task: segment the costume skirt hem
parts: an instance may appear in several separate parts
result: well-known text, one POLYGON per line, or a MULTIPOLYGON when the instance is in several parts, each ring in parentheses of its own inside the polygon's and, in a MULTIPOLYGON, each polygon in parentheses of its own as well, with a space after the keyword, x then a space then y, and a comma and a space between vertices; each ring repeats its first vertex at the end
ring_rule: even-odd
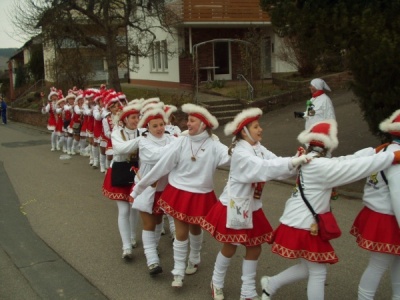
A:
POLYGON ((364 207, 357 216, 349 233, 356 237, 356 241, 359 247, 370 251, 391 254, 396 255, 400 255, 400 229, 395 216, 381 213, 374 211, 367 207, 364 207))
POLYGON ((338 262, 338 258, 334 250, 329 241, 323 241, 319 235, 315 236, 311 235, 309 231, 288 226, 284 224, 280 224, 278 228, 275 230, 273 238, 272 252, 288 259, 295 259, 302 258, 312 262, 333 264, 338 262))
POLYGON ((261 209, 257 210, 253 212, 253 228, 249 229, 231 229, 226 227, 227 213, 227 208, 219 200, 212 208, 210 211, 200 224, 203 229, 207 231, 218 241, 222 243, 241 244, 245 246, 255 246, 271 242, 273 230, 270 224, 261 209))

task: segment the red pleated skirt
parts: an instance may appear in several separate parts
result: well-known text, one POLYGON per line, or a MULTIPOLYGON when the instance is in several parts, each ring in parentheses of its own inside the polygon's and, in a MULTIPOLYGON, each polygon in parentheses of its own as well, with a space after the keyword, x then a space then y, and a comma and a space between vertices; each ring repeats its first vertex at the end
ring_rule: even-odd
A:
POLYGON ((242 229, 238 230, 232 229, 226 227, 227 213, 227 208, 219 200, 211 209, 200 225, 206 230, 218 241, 222 243, 230 243, 241 244, 248 247, 260 245, 267 242, 270 243, 271 241, 273 230, 262 209, 253 212, 253 229, 242 229))
POLYGON ((86 133, 87 128, 87 124, 88 118, 87 116, 84 116, 81 128, 81 133, 84 133, 82 132, 86 133))
POLYGON ((56 124, 55 131, 58 133, 62 133, 63 131, 63 121, 61 117, 58 117, 56 124))
POLYGON ((87 122, 87 127, 86 129, 87 133, 93 133, 94 123, 94 118, 93 116, 89 116, 87 122))
POLYGON ((129 202, 129 197, 132 186, 121 187, 118 187, 112 186, 111 181, 112 168, 108 168, 103 182, 103 188, 102 186, 103 195, 111 200, 117 200, 129 202))
POLYGON ((55 115, 53 114, 49 114, 49 116, 47 124, 47 129, 52 131, 55 130, 56 126, 56 122, 55 115))
POLYGON ((178 189, 168 184, 164 190, 158 202, 159 206, 168 214, 174 218, 187 223, 200 225, 201 222, 208 213, 213 205, 218 201, 214 191, 202 194, 200 193, 194 193, 178 189))
POLYGON ((280 224, 273 234, 273 239, 272 252, 286 258, 293 259, 302 258, 312 262, 333 264, 338 262, 338 258, 335 253, 334 250, 329 241, 323 241, 319 235, 315 236, 311 235, 309 230, 299 229, 282 224, 280 224))
POLYGON ((356 218, 350 231, 350 233, 356 237, 356 241, 361 248, 371 251, 391 254, 400 255, 400 229, 395 216, 376 212, 365 206, 360 212, 356 218))

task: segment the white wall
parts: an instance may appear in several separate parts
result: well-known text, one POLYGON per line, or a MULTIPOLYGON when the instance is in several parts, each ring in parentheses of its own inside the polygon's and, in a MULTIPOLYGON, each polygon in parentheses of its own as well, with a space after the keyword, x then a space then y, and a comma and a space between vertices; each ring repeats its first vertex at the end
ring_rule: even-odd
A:
MULTIPOLYGON (((139 57, 139 64, 134 67, 136 67, 134 71, 130 71, 130 79, 133 80, 137 79, 142 80, 149 80, 169 82, 179 83, 179 78, 178 39, 177 33, 172 36, 160 29, 156 29, 155 32, 157 37, 157 41, 167 40, 167 46, 169 52, 174 52, 174 56, 168 55, 168 70, 161 72, 153 72, 151 69, 150 57, 139 57)), ((131 57, 130 64, 131 69, 133 65, 133 60, 131 57)), ((129 32, 130 35, 136 34, 130 31, 129 32)))
POLYGON ((271 68, 273 73, 290 72, 294 72, 298 70, 293 66, 284 61, 283 61, 277 57, 277 52, 278 54, 280 50, 283 45, 282 42, 281 38, 279 38, 276 34, 272 34, 272 43, 274 43, 274 53, 272 53, 271 58, 271 68))

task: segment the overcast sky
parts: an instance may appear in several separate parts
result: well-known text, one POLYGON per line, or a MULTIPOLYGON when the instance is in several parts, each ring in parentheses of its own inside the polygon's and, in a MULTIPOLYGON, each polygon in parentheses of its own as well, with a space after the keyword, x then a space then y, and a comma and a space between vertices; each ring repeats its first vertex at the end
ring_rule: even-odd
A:
POLYGON ((18 39, 13 30, 13 26, 10 20, 10 11, 14 0, 0 0, 0 48, 19 48, 23 46, 28 40, 24 40, 18 39))

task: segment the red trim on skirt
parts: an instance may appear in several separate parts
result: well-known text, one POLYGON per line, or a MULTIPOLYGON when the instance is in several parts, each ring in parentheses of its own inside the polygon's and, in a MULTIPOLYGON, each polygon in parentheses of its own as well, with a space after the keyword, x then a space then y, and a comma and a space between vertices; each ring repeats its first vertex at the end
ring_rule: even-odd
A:
POLYGON ((111 200, 117 200, 129 202, 129 197, 132 186, 121 187, 118 187, 112 186, 111 182, 111 178, 112 168, 108 168, 103 182, 103 188, 102 186, 103 195, 111 200))
POLYGON ((154 215, 164 215, 164 212, 160 206, 159 207, 158 201, 162 194, 162 191, 156 192, 154 198, 153 208, 152 210, 154 215))
POLYGON ((278 228, 274 231, 273 238, 274 242, 272 246, 272 252, 286 258, 293 259, 302 258, 312 262, 333 264, 338 262, 338 258, 335 253, 334 250, 329 241, 323 241, 319 235, 315 236, 311 235, 309 230, 299 229, 282 224, 280 224, 278 228))
POLYGON ((396 255, 400 255, 400 229, 395 216, 381 213, 374 211, 367 207, 364 207, 360 212, 356 218, 350 231, 351 234, 357 238, 356 241, 361 248, 371 251, 396 255))
POLYGON ((214 191, 202 194, 200 193, 194 193, 178 189, 168 184, 164 190, 158 202, 159 206, 168 214, 174 218, 187 223, 199 225, 210 210, 213 205, 218 201, 214 191))
POLYGON ((273 230, 262 209, 253 212, 253 229, 243 229, 239 230, 231 229, 226 227, 227 213, 227 208, 219 200, 211 209, 210 211, 201 223, 202 228, 206 230, 218 241, 222 243, 238 243, 248 247, 260 245, 267 242, 270 243, 271 241, 273 230))

